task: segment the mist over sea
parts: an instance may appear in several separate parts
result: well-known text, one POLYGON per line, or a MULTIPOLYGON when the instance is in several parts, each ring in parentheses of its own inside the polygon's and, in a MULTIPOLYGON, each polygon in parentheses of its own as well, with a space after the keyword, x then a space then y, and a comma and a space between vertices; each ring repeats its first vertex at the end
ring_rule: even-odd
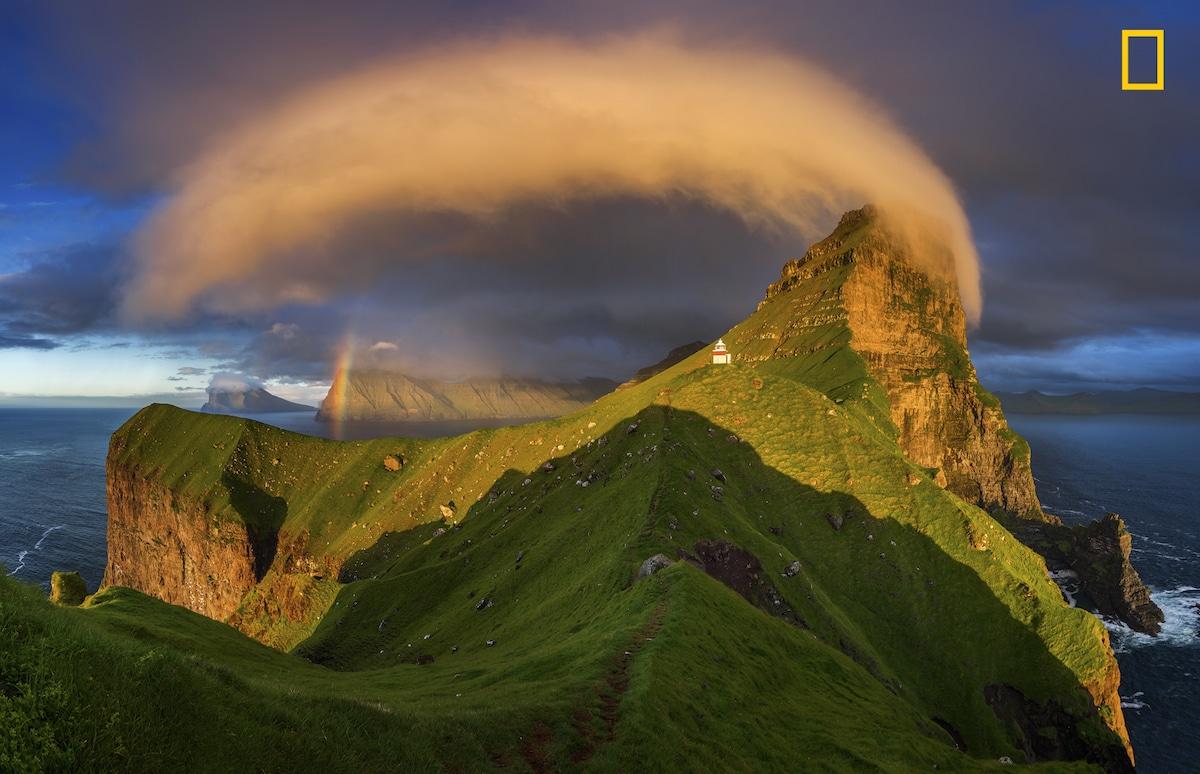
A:
MULTIPOLYGON (((1113 622, 1109 624, 1123 676, 1121 693, 1140 772, 1191 772, 1200 755, 1200 665, 1200 541, 1200 417, 1156 417, 1134 416, 1074 417, 1012 415, 1009 421, 1031 444, 1039 494, 1047 510, 1072 523, 1094 519, 1111 510, 1123 515, 1134 537, 1134 562, 1168 619, 1159 639, 1137 634, 1113 622)), ((79 570, 93 591, 104 575, 106 529, 104 463, 109 434, 134 412, 130 409, 0 409, 0 562, 14 578, 48 587, 50 573, 61 568, 79 570)), ((387 425, 352 423, 339 427, 314 421, 312 412, 256 415, 252 418, 292 430, 317 435, 356 438, 400 434, 428 437, 458 433, 503 423, 460 422, 387 425)))

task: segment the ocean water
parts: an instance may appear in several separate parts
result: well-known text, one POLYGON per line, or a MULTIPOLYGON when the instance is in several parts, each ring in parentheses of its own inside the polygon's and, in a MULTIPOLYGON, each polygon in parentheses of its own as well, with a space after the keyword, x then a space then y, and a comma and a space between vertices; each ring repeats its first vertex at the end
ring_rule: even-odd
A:
POLYGON ((1071 523, 1089 521, 1112 511, 1122 515, 1133 537, 1133 563, 1167 618, 1158 638, 1140 634, 1107 620, 1122 673, 1121 697, 1140 772, 1194 772, 1200 765, 1200 634, 1200 417, 1119 415, 1096 417, 1033 416, 1009 415, 1010 424, 1030 442, 1037 489, 1045 509, 1071 523))
MULTIPOLYGON (((1012 415, 1009 421, 1031 444, 1039 494, 1046 508, 1071 523, 1089 520, 1114 510, 1124 516, 1134 539, 1134 562, 1168 619, 1158 639, 1138 634, 1116 623, 1108 622, 1123 675, 1121 693, 1140 772, 1195 772, 1200 751, 1200 651, 1200 463, 1200 417, 1065 417, 1012 415)), ((52 570, 78 569, 93 591, 102 579, 105 557, 104 459, 109 436, 133 411, 128 409, 0 409, 0 561, 15 578, 47 586, 52 570)), ((290 429, 317 435, 362 438, 391 433, 429 437, 467 431, 480 423, 435 423, 387 426, 354 423, 339 429, 313 420, 311 412, 261 415, 253 418, 290 429)))
POLYGON ((0 561, 4 572, 22 580, 40 584, 48 589, 50 574, 56 570, 78 570, 92 591, 102 580, 106 556, 105 458, 110 434, 133 413, 133 409, 48 409, 0 408, 0 561))

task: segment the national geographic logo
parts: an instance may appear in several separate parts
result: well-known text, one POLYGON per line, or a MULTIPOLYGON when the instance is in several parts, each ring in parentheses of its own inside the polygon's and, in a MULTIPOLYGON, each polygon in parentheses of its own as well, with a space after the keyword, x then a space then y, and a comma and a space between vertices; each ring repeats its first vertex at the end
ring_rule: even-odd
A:
MULTIPOLYGON (((1164 90, 1164 30, 1133 29, 1122 30, 1121 47, 1121 62, 1122 90, 1136 90, 1140 91, 1159 90, 1164 90), (1130 75, 1130 46, 1131 40, 1144 41, 1148 39, 1154 43, 1156 64, 1155 73, 1155 79, 1151 81, 1140 80, 1131 82, 1130 75)), ((1139 50, 1138 55, 1150 53, 1144 50, 1139 50)))

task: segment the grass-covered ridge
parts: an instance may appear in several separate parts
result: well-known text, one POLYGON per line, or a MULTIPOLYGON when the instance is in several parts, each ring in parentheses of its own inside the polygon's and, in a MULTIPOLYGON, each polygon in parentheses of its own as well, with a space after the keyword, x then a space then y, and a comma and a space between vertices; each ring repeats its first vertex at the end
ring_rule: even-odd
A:
MULTIPOLYGON (((446 765, 473 768, 501 761, 572 761, 610 770, 648 759, 668 768, 713 757, 785 769, 801 755, 833 770, 862 765, 895 769, 986 767, 956 751, 936 720, 952 726, 972 753, 988 758, 1020 754, 983 699, 984 685, 1011 684, 1037 702, 1055 698, 1086 719, 1090 702, 1078 686, 1108 680, 1104 630, 1091 615, 1066 607, 1036 558, 985 514, 941 489, 902 456, 862 398, 839 403, 796 377, 788 359, 716 368, 686 364, 639 387, 644 408, 628 414, 604 401, 572 418, 436 441, 333 442, 306 438, 241 420, 152 406, 129 421, 114 446, 123 465, 143 466, 179 492, 208 501, 216 518, 240 518, 227 482, 232 474, 288 503, 281 530, 312 529, 312 547, 349 558, 333 605, 291 656, 269 651, 214 623, 126 591, 107 590, 82 611, 52 611, 119 643, 125 637, 238 678, 242 701, 281 702, 281 684, 315 702, 343 700, 381 714, 365 726, 446 765), (728 541, 754 553, 804 628, 767 615, 686 562, 635 584, 637 564, 654 553, 691 553, 702 538, 728 541), (659 610, 662 623, 633 659, 613 719, 608 674, 659 610), (454 526, 443 525, 439 508, 460 489, 454 526), (404 457, 400 472, 382 465, 387 454, 404 457), (195 449, 194 454, 159 455, 159 446, 195 449), (521 739, 537 732, 539 750, 523 751, 521 739), (803 570, 790 578, 782 571, 795 560, 803 570), (845 518, 840 530, 832 529, 828 514, 845 518)), ((1101 745, 1107 732, 1097 720, 1081 722, 1101 745)))
MULTIPOLYGON (((1038 559, 987 513, 936 484, 936 472, 905 457, 884 388, 854 344, 841 287, 855 270, 845 251, 866 239, 862 222, 845 220, 827 251, 816 254, 724 339, 737 343, 736 365, 711 366, 707 348, 654 376, 559 419, 441 439, 338 442, 300 436, 251 421, 150 405, 113 435, 109 471, 145 485, 146 508, 167 504, 221 540, 239 526, 271 543, 266 565, 229 620, 245 633, 123 588, 104 589, 82 609, 52 608, 6 580, 1 588, 0 679, 1 710, 17 729, 0 755, 56 754, 76 768, 159 770, 241 768, 347 770, 679 770, 989 770, 1001 756, 1090 758, 1118 769, 1122 754, 1116 668, 1103 626, 1091 614, 1068 607, 1038 559), (110 731, 71 736, 70 726, 119 711, 110 731), (656 553, 679 561, 640 581, 637 568, 656 553), (41 707, 42 694, 66 704, 41 707), (122 674, 140 678, 123 690, 122 674)), ((971 378, 966 352, 950 339, 934 361, 971 378)), ((1085 770, 1086 764, 1047 763, 1050 770, 1085 770)), ((155 536, 169 557, 170 534, 155 536)))
MULTIPOLYGON (((1055 695, 1073 680, 1013 618, 965 565, 945 557, 919 529, 871 512, 872 502, 806 485, 766 465, 748 442, 686 408, 657 406, 623 420, 578 453, 553 458, 554 471, 511 471, 493 487, 499 497, 475 504, 458 528, 384 555, 363 554, 356 565, 369 578, 350 583, 300 653, 316 662, 266 649, 222 625, 123 589, 107 589, 82 610, 51 610, 9 582, 3 588, 16 639, 3 650, 46 660, 70 706, 54 712, 71 721, 43 728, 75 763, 97 760, 163 770, 197 761, 216 768, 266 754, 280 767, 352 770, 389 765, 475 769, 501 763, 537 769, 545 762, 576 763, 600 770, 678 767, 725 759, 730 767, 786 770, 800 758, 832 770, 857 768, 965 770, 992 766, 959 753, 932 717, 952 723, 974 750, 1008 750, 1001 730, 966 683, 997 680, 1018 684, 1029 696, 1055 695), (807 629, 769 616, 685 561, 636 584, 632 579, 639 559, 654 552, 689 551, 698 537, 719 537, 752 550, 807 629), (948 597, 914 602, 878 589, 921 564, 948 597), (101 736, 69 734, 76 720, 117 708, 118 721, 101 736), (976 653, 983 665, 940 675, 952 650, 937 644, 955 630, 953 654, 976 653), (271 718, 266 740, 244 745, 223 736, 245 737, 261 717, 271 718), (97 657, 64 671, 60 662, 83 648, 97 657), (638 647, 623 679, 609 680, 625 651, 638 647), (192 697, 187 713, 161 707, 176 694, 192 697), (852 514, 839 533, 824 518, 828 511, 852 514), (934 619, 914 630, 905 603, 934 619), (722 500, 713 499, 713 467, 725 477, 722 500), (896 659, 901 649, 934 662, 924 666, 896 659), (327 739, 346 755, 334 761, 317 740, 327 739), (780 571, 798 558, 805 570, 790 578, 780 571), (891 563, 874 557, 876 546, 896 554, 891 563), (1022 680, 1025 671, 1040 673, 1041 687, 1022 680), (1011 653, 995 645, 1017 636, 1011 653), (120 688, 130 674, 138 685, 120 688)), ((750 368, 704 372, 676 397, 680 403, 721 385, 732 388, 730 409, 790 387, 781 380, 746 381, 750 368)), ((894 455, 880 474, 895 473, 906 496, 910 466, 894 455)), ((826 413, 833 403, 802 387, 797 401, 826 413)), ((915 488, 935 501, 950 497, 926 482, 915 488)), ((859 471, 858 455, 842 453, 846 473, 859 471)), ((758 423, 741 422, 742 433, 758 433, 758 423)))

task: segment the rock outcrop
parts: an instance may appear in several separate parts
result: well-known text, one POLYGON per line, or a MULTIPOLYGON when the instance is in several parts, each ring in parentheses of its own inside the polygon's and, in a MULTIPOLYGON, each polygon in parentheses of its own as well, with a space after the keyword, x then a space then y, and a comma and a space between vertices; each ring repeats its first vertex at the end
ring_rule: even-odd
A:
POLYGON ((828 342, 809 335, 821 329, 848 330, 850 348, 864 360, 870 375, 884 388, 900 446, 915 463, 934 470, 940 483, 972 503, 1028 518, 1043 519, 1030 469, 1028 445, 1008 427, 998 401, 980 386, 966 349, 965 318, 952 276, 927 269, 945 256, 914 256, 908 244, 888 231, 872 207, 845 213, 832 235, 812 246, 801 259, 789 261, 759 307, 774 302, 795 307, 784 323, 751 332, 752 339, 769 339, 772 349, 764 353, 761 346, 748 348, 745 335, 735 338, 730 348, 750 352, 758 358, 791 356, 828 342))
POLYGON ((1010 685, 993 684, 984 688, 985 701, 1005 726, 1013 731, 1024 754, 1026 763, 1065 760, 1083 760, 1100 765, 1107 772, 1133 772, 1134 768, 1125 748, 1115 742, 1099 747, 1079 733, 1077 720, 1053 699, 1043 703, 1030 699, 1010 685))
POLYGON ((78 572, 66 572, 54 571, 51 577, 51 584, 50 601, 56 604, 67 606, 77 606, 83 603, 87 595, 86 583, 78 572))
POLYGON ((246 525, 235 520, 217 521, 202 503, 189 500, 116 461, 111 451, 107 467, 108 555, 103 586, 127 586, 218 620, 226 621, 259 579, 262 560, 246 525))
POLYGON ((616 387, 615 382, 597 378, 565 383, 559 383, 528 379, 475 379, 453 382, 414 378, 395 372, 372 370, 338 371, 317 415, 318 420, 405 422, 443 421, 483 419, 533 419, 559 416, 579 409, 616 387))
POLYGON ((1105 517, 1085 525, 1074 526, 1046 523, 1030 523, 1014 521, 1008 525, 1021 540, 1042 555, 1051 569, 1068 569, 1078 577, 1080 589, 1079 604, 1120 620, 1136 631, 1152 635, 1158 634, 1165 619, 1164 613, 1152 600, 1148 590, 1130 561, 1132 538, 1120 516, 1109 512, 1105 517))

